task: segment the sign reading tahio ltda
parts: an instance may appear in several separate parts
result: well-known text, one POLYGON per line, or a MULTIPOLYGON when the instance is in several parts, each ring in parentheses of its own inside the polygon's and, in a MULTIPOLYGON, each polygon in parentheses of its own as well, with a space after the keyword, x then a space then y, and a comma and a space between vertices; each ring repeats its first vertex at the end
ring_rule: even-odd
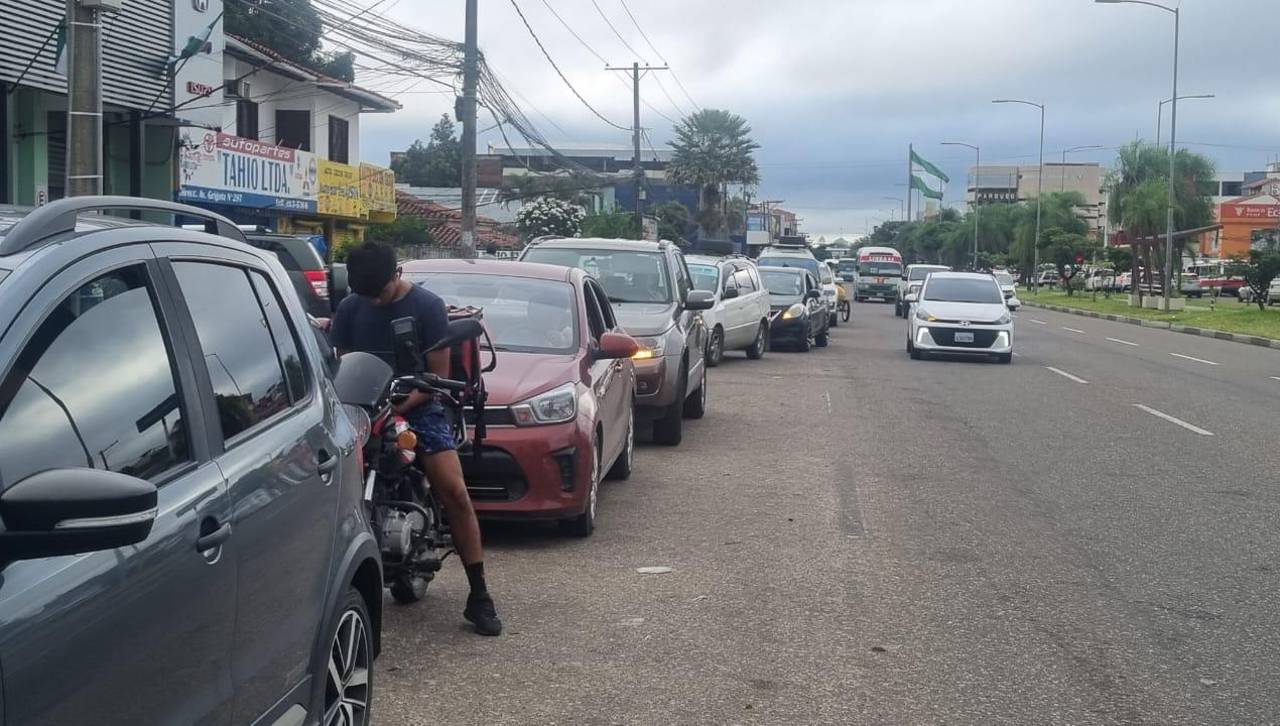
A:
POLYGON ((184 146, 180 157, 181 182, 177 197, 181 200, 293 212, 316 213, 318 198, 318 161, 314 154, 252 140, 209 131, 193 143, 184 146))

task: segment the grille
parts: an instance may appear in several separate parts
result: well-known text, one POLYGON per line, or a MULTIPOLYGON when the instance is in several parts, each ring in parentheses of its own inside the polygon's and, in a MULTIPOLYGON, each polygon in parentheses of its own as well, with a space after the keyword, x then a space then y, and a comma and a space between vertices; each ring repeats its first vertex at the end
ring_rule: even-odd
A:
POLYGON ((996 340, 999 331, 967 328, 946 328, 930 327, 930 333, 936 343, 943 346, 956 347, 988 348, 992 346, 996 340), (973 334, 975 340, 971 343, 966 342, 956 343, 954 337, 956 332, 968 332, 973 334))
MULTIPOLYGON (((510 426, 515 425, 513 416, 509 408, 505 407, 489 407, 485 409, 484 420, 487 426, 510 426)), ((474 425, 475 421, 475 411, 470 407, 466 407, 464 413, 465 422, 469 425, 474 425)))
POLYGON ((527 493, 528 485, 522 469, 514 457, 502 449, 486 446, 482 449, 479 459, 474 455, 470 443, 458 451, 461 461, 469 495, 475 501, 497 502, 518 500, 527 493))

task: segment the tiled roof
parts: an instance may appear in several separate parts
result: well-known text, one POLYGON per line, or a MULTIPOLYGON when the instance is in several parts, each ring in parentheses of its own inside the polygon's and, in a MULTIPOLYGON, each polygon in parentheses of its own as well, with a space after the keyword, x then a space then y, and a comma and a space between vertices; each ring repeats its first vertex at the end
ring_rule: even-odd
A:
MULTIPOLYGON (((431 201, 423 200, 401 191, 397 191, 397 210, 399 215, 421 217, 427 224, 428 231, 439 245, 445 247, 457 247, 461 240, 461 215, 459 211, 450 209, 431 201)), ((476 245, 482 248, 494 244, 500 249, 518 249, 522 246, 518 237, 502 230, 500 225, 492 219, 477 216, 476 245)))

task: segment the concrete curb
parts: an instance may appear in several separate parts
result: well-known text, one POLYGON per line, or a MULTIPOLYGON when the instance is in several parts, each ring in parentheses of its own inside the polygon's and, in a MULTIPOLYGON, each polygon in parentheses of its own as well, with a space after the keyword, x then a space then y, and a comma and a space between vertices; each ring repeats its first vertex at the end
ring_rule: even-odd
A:
POLYGON ((1195 327, 1160 321, 1155 321, 1119 315, 1079 309, 1056 305, 1045 304, 1023 299, 1024 306, 1043 309, 1075 315, 1131 324, 1143 327, 1169 330, 1175 332, 1263 347, 1271 348, 1280 350, 1280 340, 1195 327))

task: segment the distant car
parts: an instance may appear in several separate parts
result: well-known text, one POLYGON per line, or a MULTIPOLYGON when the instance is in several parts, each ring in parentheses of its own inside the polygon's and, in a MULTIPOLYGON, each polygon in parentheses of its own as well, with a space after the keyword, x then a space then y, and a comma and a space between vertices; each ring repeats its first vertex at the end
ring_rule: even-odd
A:
POLYGON ((309 240, 303 237, 261 232, 245 232, 249 245, 274 253, 285 269, 307 313, 317 318, 330 317, 332 309, 329 273, 324 262, 309 240))
POLYGON ((1280 275, 1271 281, 1268 290, 1268 305, 1275 305, 1280 304, 1280 275))
POLYGON ((1113 290, 1120 292, 1130 292, 1132 287, 1132 272, 1124 272, 1117 275, 1115 278, 1113 290))
POLYGON ((483 308, 483 322, 502 363, 484 375, 488 397, 485 415, 488 433, 478 457, 464 453, 461 459, 469 493, 478 515, 486 518, 557 520, 566 533, 586 537, 594 532, 601 479, 608 476, 622 480, 630 476, 634 458, 634 367, 631 359, 640 345, 621 330, 602 286, 580 269, 491 259, 474 261, 424 260, 403 264, 403 278, 427 288, 453 306, 483 308))
POLYGON ((1040 287, 1055 288, 1058 284, 1059 281, 1057 272, 1045 270, 1041 272, 1038 278, 1037 282, 1040 287))
POLYGON ((907 351, 913 360, 934 353, 994 356, 1001 363, 1010 363, 1013 355, 1013 322, 999 285, 991 275, 978 273, 942 272, 930 274, 920 292, 909 296, 907 351))
POLYGON ((1181 293, 1184 297, 1201 298, 1203 295, 1203 290, 1197 275, 1188 273, 1183 273, 1180 288, 1181 293))
POLYGON ((930 273, 942 271, 949 271, 951 267, 940 265, 914 264, 906 267, 904 273, 897 284, 899 293, 895 300, 895 316, 904 318, 906 314, 906 304, 903 299, 907 293, 913 289, 918 292, 925 279, 930 273))
POLYGON ((769 292, 764 288, 756 263, 745 257, 716 257, 691 255, 686 258, 695 289, 710 291, 715 297, 713 307, 701 313, 709 332, 706 358, 708 366, 716 367, 721 361, 726 350, 745 350, 748 358, 761 359, 767 349, 769 336, 769 292))
POLYGON ((822 289, 823 298, 829 310, 829 321, 830 327, 834 328, 838 326, 839 292, 837 288, 839 284, 829 266, 823 265, 819 270, 819 279, 822 289))
POLYGON ((1017 311, 1022 304, 1016 294, 1017 284, 1016 279, 1009 272, 1001 270, 995 270, 992 275, 1001 288, 1002 294, 1006 302, 1007 307, 1013 311, 1017 311))
POLYGON ((709 335, 700 311, 712 309, 715 297, 707 291, 694 289, 690 273, 680 249, 668 241, 659 242, 590 238, 552 238, 527 245, 519 260, 582 268, 600 282, 622 328, 637 339, 642 347, 633 358, 636 376, 636 417, 653 420, 653 440, 664 445, 679 445, 683 435, 683 418, 700 419, 705 413, 707 372, 704 358, 709 335))
POLYGON ((775 345, 790 344, 802 352, 808 352, 813 346, 826 347, 829 341, 829 320, 818 279, 806 270, 794 268, 778 268, 762 267, 759 271, 770 294, 771 306, 771 340, 775 345))

